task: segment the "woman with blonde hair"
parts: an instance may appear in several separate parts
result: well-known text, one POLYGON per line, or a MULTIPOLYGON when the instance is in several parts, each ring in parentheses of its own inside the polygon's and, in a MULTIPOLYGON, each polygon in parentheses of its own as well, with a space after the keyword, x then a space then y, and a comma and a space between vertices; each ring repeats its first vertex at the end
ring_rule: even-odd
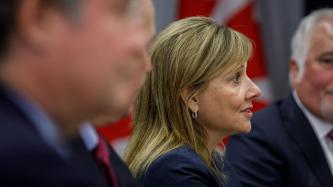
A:
POLYGON ((249 78, 246 73, 247 62, 252 52, 252 44, 244 35, 229 28, 219 25, 211 19, 203 17, 192 17, 174 22, 156 36, 151 45, 150 54, 153 70, 148 76, 143 88, 140 93, 137 102, 133 135, 130 140, 125 156, 125 160, 134 176, 140 180, 141 186, 173 187, 178 186, 222 186, 224 182, 224 176, 222 172, 222 158, 216 148, 223 138, 234 133, 243 132, 249 132, 251 128, 250 120, 252 116, 252 100, 260 95, 260 90, 249 78))

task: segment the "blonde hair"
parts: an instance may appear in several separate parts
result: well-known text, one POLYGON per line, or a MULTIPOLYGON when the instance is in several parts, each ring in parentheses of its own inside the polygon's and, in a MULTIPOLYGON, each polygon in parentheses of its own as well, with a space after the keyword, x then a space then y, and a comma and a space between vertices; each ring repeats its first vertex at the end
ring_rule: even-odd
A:
POLYGON ((213 153, 208 152, 207 139, 207 135, 204 127, 194 121, 191 117, 190 112, 186 104, 181 97, 181 93, 185 88, 189 88, 191 97, 203 90, 209 81, 228 68, 237 68, 245 63, 250 57, 252 53, 252 44, 244 35, 229 28, 219 25, 210 18, 200 17, 192 17, 174 22, 157 35, 153 41, 149 52, 153 66, 153 70, 148 76, 142 89, 138 97, 135 117, 133 134, 131 138, 125 154, 125 159, 130 169, 135 177, 142 177, 152 162, 162 155, 180 146, 185 145, 191 147, 214 172, 218 175, 214 167, 213 153))

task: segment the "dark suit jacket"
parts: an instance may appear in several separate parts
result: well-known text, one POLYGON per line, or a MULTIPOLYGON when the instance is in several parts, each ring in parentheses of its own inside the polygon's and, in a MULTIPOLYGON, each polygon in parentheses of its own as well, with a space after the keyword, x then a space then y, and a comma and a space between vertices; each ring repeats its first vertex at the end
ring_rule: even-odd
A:
POLYGON ((152 163, 145 174, 140 180, 140 186, 145 187, 206 187, 215 187, 222 186, 219 181, 207 166, 193 150, 186 146, 182 146, 171 151, 163 155, 152 163))
POLYGON ((109 146, 110 159, 111 163, 116 175, 118 184, 119 184, 119 187, 134 187, 138 186, 138 184, 136 180, 133 177, 127 166, 123 161, 117 154, 111 146, 109 146))
POLYGON ((248 134, 236 135, 230 138, 227 147, 226 158, 233 166, 243 186, 264 187, 333 187, 333 178, 329 168, 328 163, 318 140, 311 126, 301 110, 297 105, 294 99, 290 96, 284 100, 275 103, 263 110, 255 114, 252 121, 252 131, 248 134))
POLYGON ((3 187, 21 186, 30 187, 73 187, 77 186, 82 187, 105 187, 106 185, 103 179, 99 176, 94 163, 86 159, 84 155, 78 154, 74 149, 72 156, 67 160, 62 157, 46 143, 44 141, 37 132, 32 123, 22 111, 13 103, 8 99, 4 93, 4 89, 0 86, 0 186, 3 187))
MULTIPOLYGON (((113 171, 115 172, 117 182, 119 186, 120 187, 135 187, 139 186, 137 181, 132 175, 127 166, 124 162, 118 155, 107 141, 104 142, 108 145, 109 155, 109 159, 112 166, 113 171)), ((81 155, 86 155, 87 159, 93 161, 95 165, 96 164, 94 160, 93 154, 89 151, 82 140, 82 138, 77 138, 79 139, 75 139, 71 142, 73 146, 77 151, 78 149, 81 155)), ((99 171, 96 172, 100 173, 99 171)))

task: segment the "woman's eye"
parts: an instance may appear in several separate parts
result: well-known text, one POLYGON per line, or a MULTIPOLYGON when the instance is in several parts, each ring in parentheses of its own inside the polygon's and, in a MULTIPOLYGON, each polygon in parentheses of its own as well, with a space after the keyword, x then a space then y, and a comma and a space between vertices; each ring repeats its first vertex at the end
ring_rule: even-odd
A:
POLYGON ((239 72, 237 72, 232 79, 233 82, 236 83, 240 83, 241 79, 241 73, 239 72))

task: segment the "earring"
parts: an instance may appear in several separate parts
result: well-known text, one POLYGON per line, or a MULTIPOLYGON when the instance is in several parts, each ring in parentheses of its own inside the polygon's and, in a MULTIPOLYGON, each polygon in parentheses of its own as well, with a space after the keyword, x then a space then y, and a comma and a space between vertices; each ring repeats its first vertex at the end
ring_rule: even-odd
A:
POLYGON ((197 112, 192 112, 191 115, 192 118, 195 119, 196 119, 198 115, 197 116, 197 112))

